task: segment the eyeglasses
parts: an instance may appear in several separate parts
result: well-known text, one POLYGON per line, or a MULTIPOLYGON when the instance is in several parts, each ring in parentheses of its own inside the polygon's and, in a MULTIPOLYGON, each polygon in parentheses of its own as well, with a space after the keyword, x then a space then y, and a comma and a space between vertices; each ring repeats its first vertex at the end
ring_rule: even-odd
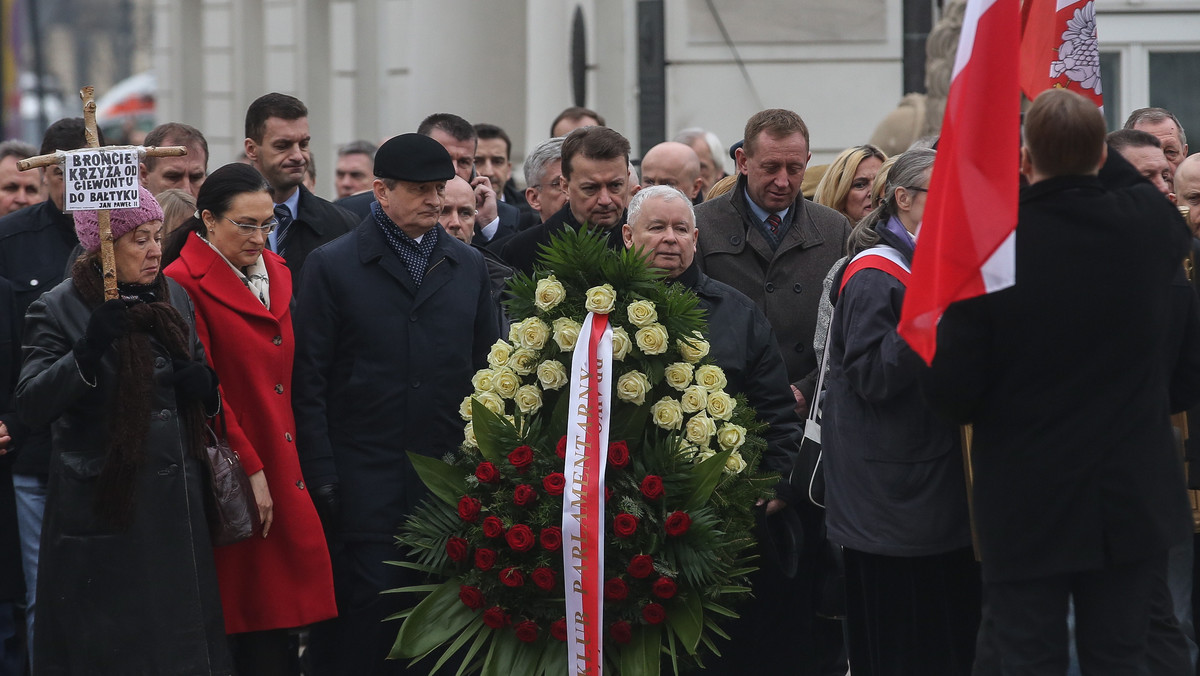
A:
POLYGON ((923 192, 927 193, 928 189, 927 188, 915 187, 906 187, 906 189, 911 191, 918 192, 923 192))
POLYGON ((547 184, 536 184, 528 187, 539 189, 545 187, 560 191, 563 190, 563 184, 562 179, 563 178, 559 177, 547 184))
POLYGON ((227 217, 224 218, 235 225, 239 236, 246 237, 252 236, 259 231, 264 235, 269 235, 279 224, 275 218, 263 225, 247 224, 239 223, 227 217))

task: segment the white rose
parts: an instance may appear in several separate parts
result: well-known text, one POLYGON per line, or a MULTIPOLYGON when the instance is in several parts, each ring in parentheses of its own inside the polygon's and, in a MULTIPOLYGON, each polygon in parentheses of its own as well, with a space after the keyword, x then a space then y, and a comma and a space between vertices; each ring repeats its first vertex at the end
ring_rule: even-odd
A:
POLYGON ((715 391, 724 390, 727 385, 727 379, 722 369, 716 365, 708 364, 697 368, 695 374, 695 379, 696 383, 704 387, 710 391, 715 391))
POLYGON ((520 339, 520 345, 531 350, 539 350, 544 346, 550 335, 550 328, 540 319, 536 317, 529 317, 518 323, 518 335, 520 339))
POLYGON ((472 378, 472 386, 478 392, 493 390, 494 386, 495 372, 491 369, 480 369, 472 378))
POLYGON ((684 391, 691 384, 694 370, 693 365, 683 362, 676 362, 667 366, 664 371, 665 382, 672 387, 680 391, 684 391))
POLYGON ((468 422, 464 429, 464 443, 468 446, 473 447, 477 447, 477 442, 473 427, 473 423, 468 422))
POLYGON ((471 421, 473 413, 472 396, 468 395, 461 402, 459 410, 460 416, 465 421, 471 421))
POLYGON ((519 323, 512 323, 510 326, 508 338, 508 342, 513 345, 520 345, 519 323))
POLYGON ((619 376, 617 384, 617 394, 619 399, 640 406, 645 402, 645 397, 650 388, 650 384, 645 375, 635 369, 619 376))
POLYGON ((716 431, 715 422, 705 414, 701 413, 690 418, 686 424, 684 430, 688 441, 698 445, 706 446, 711 437, 716 431))
POLYGON ((663 429, 672 430, 677 430, 681 428, 683 417, 683 412, 679 401, 667 397, 663 397, 651 407, 651 415, 656 425, 663 429))
POLYGON ((730 423, 724 423, 717 433, 717 440, 721 449, 727 451, 735 451, 741 447, 745 441, 746 429, 738 425, 730 423))
POLYGON ((541 391, 536 385, 524 385, 519 388, 516 393, 514 399, 518 408, 522 413, 529 414, 536 412, 542 405, 542 396, 541 391))
POLYGON ((632 342, 628 334, 624 328, 616 327, 613 331, 612 338, 614 359, 621 362, 628 354, 632 347, 632 342))
POLYGON ((734 474, 740 473, 747 468, 747 464, 740 454, 735 451, 728 456, 725 463, 725 470, 734 474))
POLYGON ((495 392, 490 391, 477 393, 474 397, 476 399, 487 408, 498 416, 504 415, 505 411, 505 405, 504 400, 495 392))
POLYGON ((487 357, 488 364, 493 368, 499 368, 507 365, 509 359, 512 353, 512 346, 503 340, 497 340, 491 348, 487 357))
POLYGON ((685 360, 690 363, 696 363, 709 354, 710 348, 709 344, 699 332, 695 332, 692 338, 685 340, 677 340, 677 345, 681 354, 685 360))
POLYGON ((709 395, 707 390, 703 387, 699 385, 693 385, 686 388, 681 395, 681 403, 683 411, 687 413, 694 413, 705 410, 708 404, 709 395))
POLYGON ((708 414, 714 418, 722 420, 729 420, 737 403, 727 393, 720 391, 709 393, 706 407, 708 414))
POLYGON ((558 305, 565 298, 566 294, 565 290, 562 284, 556 279, 554 275, 550 275, 549 277, 538 280, 535 291, 535 306, 542 311, 547 311, 558 305))
POLYGON ((659 323, 654 323, 638 330, 635 335, 635 341, 637 346, 644 354, 651 355, 657 355, 666 352, 669 343, 667 329, 659 323))
POLYGON ((496 370, 493 379, 493 390, 503 398, 512 398, 520 385, 520 379, 515 372, 511 368, 506 367, 496 370))
POLYGON ((519 375, 525 376, 533 373, 537 365, 537 353, 529 348, 520 348, 512 354, 509 364, 512 369, 519 375))
POLYGON ((541 363, 537 369, 537 376, 543 388, 549 390, 555 390, 560 388, 567 384, 568 380, 565 367, 562 363, 556 360, 548 360, 541 363))
POLYGON ((700 449, 693 458, 694 464, 699 464, 713 457, 717 453, 709 448, 705 447, 700 449))
POLYGON ((606 314, 611 313, 615 305, 616 295, 613 287, 608 283, 588 289, 586 293, 585 309, 596 314, 606 314))
POLYGON ((564 352, 573 350, 581 329, 580 323, 565 317, 561 317, 552 321, 553 338, 560 348, 564 352))
POLYGON ((630 303, 627 309, 627 315, 630 322, 639 327, 645 327, 655 322, 658 317, 654 303, 648 300, 640 300, 630 303))

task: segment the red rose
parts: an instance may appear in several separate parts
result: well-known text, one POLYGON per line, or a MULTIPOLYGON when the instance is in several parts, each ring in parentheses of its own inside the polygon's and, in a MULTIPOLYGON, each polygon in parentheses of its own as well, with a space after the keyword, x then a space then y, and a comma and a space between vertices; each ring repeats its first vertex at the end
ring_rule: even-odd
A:
POLYGON ((483 532, 486 537, 493 538, 502 536, 504 532, 503 522, 496 516, 487 516, 482 522, 483 532))
POLYGON ((623 620, 620 620, 610 625, 610 634, 614 641, 620 644, 628 644, 631 639, 631 629, 629 623, 623 620))
POLYGON ((500 477, 499 473, 495 466, 490 462, 485 461, 479 464, 475 471, 475 475, 480 482, 485 483, 494 483, 498 481, 500 477))
POLYGON ((614 516, 613 528, 616 535, 623 538, 632 536, 636 532, 638 524, 638 518, 625 512, 614 516))
POLYGON ((547 567, 539 567, 534 570, 531 575, 531 579, 536 586, 541 589, 547 591, 551 590, 555 585, 556 579, 556 575, 554 571, 547 567))
POLYGON ((473 523, 477 520, 480 512, 480 502, 477 500, 468 496, 463 496, 458 503, 458 514, 462 520, 473 523))
POLYGON ((668 536, 680 536, 687 532, 691 524, 691 518, 686 512, 676 511, 669 515, 665 523, 665 530, 668 536))
POLYGON ((556 453, 559 458, 565 459, 566 455, 566 450, 567 438, 564 434, 557 443, 556 448, 556 453))
POLYGON ((519 484, 514 490, 514 503, 520 506, 526 506, 537 500, 536 490, 530 485, 526 484, 519 484))
POLYGON ((623 601, 628 595, 628 587, 624 581, 618 578, 612 578, 604 582, 604 601, 615 602, 623 601))
POLYGON ((450 559, 456 562, 462 562, 468 557, 469 545, 465 539, 457 537, 451 537, 446 544, 446 552, 450 559))
POLYGON ((477 587, 462 585, 460 589, 459 597, 462 603, 472 610, 477 610, 482 607, 485 601, 484 597, 481 591, 477 587))
POLYGON ((664 495, 664 490, 662 480, 659 476, 653 475, 648 475, 642 480, 640 488, 642 493, 647 499, 656 500, 664 495))
POLYGON ((550 627, 550 632, 553 637, 559 641, 566 642, 567 638, 567 627, 565 618, 560 618, 552 623, 550 627))
POLYGON ((495 563, 496 559, 496 552, 490 549, 484 548, 479 548, 475 554, 475 564, 477 568, 483 571, 491 570, 495 563))
POLYGON ((538 634, 538 625, 534 622, 530 620, 525 620, 516 625, 515 630, 515 634, 520 641, 527 643, 531 643, 537 640, 538 634))
POLYGON ((508 567, 500 571, 499 576, 500 581, 506 586, 511 587, 520 587, 524 585, 524 577, 519 569, 512 567, 508 567))
POLYGON ((543 487, 548 494, 557 496, 563 494, 565 487, 566 480, 564 474, 555 472, 546 476, 543 481, 543 487))
POLYGON ((661 577, 652 584, 652 591, 654 595, 662 599, 670 599, 675 595, 677 590, 676 583, 671 579, 667 577, 661 577))
POLYGON ((612 493, 611 488, 606 485, 605 488, 605 502, 607 503, 610 499, 612 495, 612 493))
POLYGON ((483 620, 486 625, 493 629, 498 629, 506 625, 509 619, 507 614, 498 606, 494 606, 483 612, 483 620))
POLYGON ((647 623, 652 624, 657 624, 662 623, 665 619, 666 613, 664 607, 657 603, 652 602, 643 607, 642 614, 647 623))
POLYGON ((653 558, 648 555, 641 554, 633 556, 628 568, 628 572, 631 576, 639 579, 643 579, 649 576, 653 571, 653 558))
POLYGON ((521 553, 527 551, 533 547, 535 541, 533 533, 529 526, 522 524, 518 524, 509 529, 505 536, 506 541, 510 548, 521 553))
POLYGON ((539 538, 542 547, 549 551, 558 551, 561 547, 562 539, 561 528, 557 527, 548 527, 541 530, 539 538))
POLYGON ((619 468, 627 467, 629 460, 629 451, 626 442, 622 440, 614 443, 610 444, 608 454, 608 463, 612 466, 619 468))
POLYGON ((507 457, 510 463, 522 473, 526 471, 533 461, 533 453, 532 448, 527 445, 522 445, 510 452, 507 457))

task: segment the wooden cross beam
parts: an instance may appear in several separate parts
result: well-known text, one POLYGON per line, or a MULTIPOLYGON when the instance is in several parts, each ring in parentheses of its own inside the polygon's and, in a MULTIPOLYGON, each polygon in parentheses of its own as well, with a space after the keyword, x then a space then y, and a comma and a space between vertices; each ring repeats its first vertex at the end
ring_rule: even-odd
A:
MULTIPOLYGON (((117 283, 109 209, 98 210, 99 230, 105 299, 110 300, 118 298, 117 283)), ((89 148, 99 148, 96 120, 96 106, 93 86, 86 86, 79 91, 83 104, 83 113, 85 124, 85 135, 89 148)), ((22 171, 64 163, 66 159, 64 152, 59 150, 54 153, 32 157, 17 162, 18 169, 22 171)), ((187 149, 182 146, 150 147, 134 146, 111 146, 112 149, 124 149, 137 148, 141 157, 162 157, 183 156, 187 154, 187 149)))

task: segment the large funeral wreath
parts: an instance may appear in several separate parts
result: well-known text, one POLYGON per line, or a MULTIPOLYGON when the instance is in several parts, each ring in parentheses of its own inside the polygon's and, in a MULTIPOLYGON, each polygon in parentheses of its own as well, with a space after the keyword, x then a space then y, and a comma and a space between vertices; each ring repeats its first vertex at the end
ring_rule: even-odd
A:
POLYGON ((425 594, 421 603, 394 616, 403 620, 391 657, 432 660, 431 671, 456 663, 459 672, 506 676, 567 673, 568 655, 563 586, 562 519, 568 372, 583 318, 590 312, 607 313, 613 328, 614 383, 605 490, 604 667, 625 674, 657 674, 665 660, 679 674, 681 663, 701 663, 705 649, 720 654, 713 636, 728 638, 719 626, 722 618, 737 617, 729 606, 748 593, 747 576, 755 570, 752 531, 756 501, 770 497, 777 476, 756 471, 765 445, 752 407, 725 392, 725 374, 707 358, 704 315, 691 291, 667 283, 634 252, 612 252, 593 232, 568 230, 544 251, 542 268, 532 276, 518 275, 510 284, 511 334, 491 347, 487 368, 475 373, 473 394, 461 403, 466 438, 459 451, 440 460, 413 453, 409 455, 432 495, 408 520, 397 540, 411 553, 408 561, 395 563, 428 573, 435 583, 395 590, 425 594))

